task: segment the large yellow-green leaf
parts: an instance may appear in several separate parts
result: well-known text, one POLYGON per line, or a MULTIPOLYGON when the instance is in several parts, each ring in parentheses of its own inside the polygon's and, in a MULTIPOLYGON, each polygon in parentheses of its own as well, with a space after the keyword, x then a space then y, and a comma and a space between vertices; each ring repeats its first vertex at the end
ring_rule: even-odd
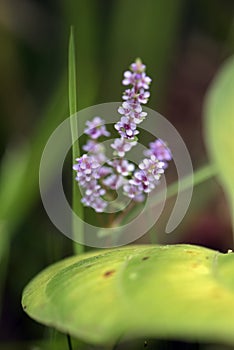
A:
POLYGON ((210 155, 218 170, 220 180, 225 190, 231 206, 233 223, 234 223, 234 145, 234 55, 225 62, 210 88, 206 99, 205 108, 206 125, 205 126, 205 137, 210 155))
POLYGON ((131 246, 71 257, 49 267, 32 280, 24 290, 22 304, 24 309, 33 319, 91 343, 101 344, 113 342, 120 339, 146 337, 184 339, 200 341, 218 341, 234 344, 234 253, 224 254, 205 248, 188 245, 160 246, 131 246))

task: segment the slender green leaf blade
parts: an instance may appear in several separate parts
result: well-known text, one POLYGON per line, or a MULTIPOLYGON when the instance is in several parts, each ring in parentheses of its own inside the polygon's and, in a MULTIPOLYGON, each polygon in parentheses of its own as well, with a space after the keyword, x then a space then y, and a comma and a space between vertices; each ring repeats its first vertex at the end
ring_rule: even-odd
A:
MULTIPOLYGON (((77 103, 76 80, 76 70, 75 51, 74 34, 74 30, 71 26, 70 41, 69 39, 68 66, 68 75, 69 83, 68 81, 69 91, 69 107, 70 115, 71 133, 73 146, 72 147, 72 163, 75 164, 76 160, 80 155, 79 143, 78 138, 78 125, 76 116, 77 110, 77 103)), ((83 219, 83 208, 81 202, 81 195, 76 182, 74 174, 73 173, 72 188, 73 186, 72 195, 72 203, 73 211, 83 219)), ((73 223, 73 235, 75 240, 81 241, 81 237, 83 236, 83 222, 78 223, 75 220, 73 223)), ((83 252, 83 245, 75 243, 74 246, 74 250, 78 253, 83 252)))

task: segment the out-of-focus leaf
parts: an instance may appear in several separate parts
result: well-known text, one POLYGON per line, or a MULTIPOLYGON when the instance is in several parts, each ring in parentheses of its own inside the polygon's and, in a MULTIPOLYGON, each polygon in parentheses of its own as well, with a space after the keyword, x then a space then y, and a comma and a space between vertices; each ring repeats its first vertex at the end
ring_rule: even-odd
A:
POLYGON ((56 328, 91 343, 101 344, 114 342, 119 339, 145 337, 168 338, 188 340, 220 342, 234 344, 234 279, 233 275, 234 263, 234 254, 224 254, 205 248, 190 245, 156 246, 132 246, 77 256, 66 259, 51 266, 42 272, 30 282, 23 292, 22 304, 24 309, 30 317, 42 323, 56 328))
MULTIPOLYGON (((11 225, 14 220, 14 214, 11 210, 11 206, 22 191, 22 186, 25 180, 25 172, 27 165, 29 157, 29 148, 25 145, 23 145, 17 149, 12 149, 7 152, 4 157, 1 164, 0 171, 0 300, 1 298, 2 288, 4 283, 3 283, 5 276, 9 250, 10 240, 11 225)), ((20 198, 22 202, 25 198, 20 198)))
MULTIPOLYGON (((0 171, 0 216, 1 222, 8 222, 8 225, 10 225, 12 214, 12 219, 14 222, 14 212, 12 212, 12 206, 16 199, 22 192, 22 185, 24 188, 25 181, 26 171, 29 159, 29 147, 23 144, 22 146, 8 150, 3 159, 1 164, 0 171)), ((18 199, 22 202, 26 199, 23 197, 18 199)))
MULTIPOLYGON (((6 268, 12 235, 15 231, 18 225, 21 224, 27 214, 35 201, 39 196, 39 168, 41 156, 45 145, 49 136, 63 119, 68 116, 68 112, 65 92, 68 86, 62 78, 61 82, 56 92, 50 101, 47 108, 43 114, 43 117, 33 135, 31 140, 26 144, 21 145, 18 149, 12 148, 8 150, 2 162, 0 170, 0 296, 3 287, 6 268)), ((53 174, 53 162, 60 150, 56 149, 54 154, 54 158, 48 166, 48 183, 53 174)))
MULTIPOLYGON (((11 232, 15 229, 18 224, 23 220, 25 214, 32 205, 33 201, 39 196, 39 171, 40 161, 43 150, 50 135, 62 120, 68 116, 68 112, 65 92, 68 86, 62 78, 61 83, 55 94, 51 99, 47 108, 43 114, 43 118, 32 136, 32 139, 28 142, 27 147, 23 147, 18 150, 12 149, 1 169, 0 180, 0 218, 5 221, 11 232)), ((52 174, 53 164, 52 162, 50 170, 48 167, 48 179, 52 174)), ((58 151, 60 150, 55 150, 55 158, 58 151)))
POLYGON ((218 175, 231 205, 233 224, 234 222, 234 185, 233 181, 234 177, 234 136, 234 86, 234 56, 232 56, 223 66, 214 81, 210 88, 206 99, 205 108, 205 137, 210 155, 218 170, 218 175))
MULTIPOLYGON (((74 29, 72 26, 69 40, 68 61, 68 77, 69 99, 70 125, 71 129, 72 143, 72 165, 76 163, 76 159, 80 157, 80 150, 78 136, 78 126, 77 119, 73 117, 76 112, 77 114, 77 104, 76 71, 76 58, 74 36, 74 29)), ((81 202, 81 194, 78 188, 76 179, 72 172, 72 209, 82 220, 84 215, 83 205, 81 202)), ((83 233, 84 229, 83 225, 83 221, 78 223, 73 219, 72 227, 73 229, 73 235, 76 239, 76 241, 82 241, 83 233)), ((82 253, 84 249, 82 245, 74 242, 74 252, 82 253)))

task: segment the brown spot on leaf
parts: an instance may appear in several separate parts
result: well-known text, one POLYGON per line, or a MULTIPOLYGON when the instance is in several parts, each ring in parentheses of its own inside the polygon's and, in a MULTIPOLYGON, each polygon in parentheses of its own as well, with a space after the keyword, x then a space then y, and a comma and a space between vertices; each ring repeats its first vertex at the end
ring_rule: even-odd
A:
POLYGON ((26 304, 25 306, 24 304, 23 309, 26 310, 27 308, 26 304))
POLYGON ((143 261, 149 259, 149 258, 150 257, 146 256, 142 258, 143 261))
POLYGON ((196 268, 200 265, 197 263, 193 263, 192 266, 192 268, 196 268))
POLYGON ((186 250, 186 253, 192 255, 198 255, 199 253, 195 251, 190 250, 186 250))
POLYGON ((114 270, 110 270, 106 271, 103 275, 105 277, 109 277, 113 275, 116 271, 114 270))

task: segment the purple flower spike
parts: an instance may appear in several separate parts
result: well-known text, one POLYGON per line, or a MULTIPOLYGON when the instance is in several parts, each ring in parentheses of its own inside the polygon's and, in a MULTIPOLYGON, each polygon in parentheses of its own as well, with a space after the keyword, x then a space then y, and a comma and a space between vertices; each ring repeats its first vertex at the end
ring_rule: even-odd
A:
POLYGON ((119 138, 115 139, 114 143, 111 144, 111 147, 116 151, 113 153, 122 158, 123 158, 128 151, 130 151, 131 148, 137 144, 137 142, 135 141, 128 141, 127 139, 123 138, 119 138))
POLYGON ((164 173, 165 165, 165 163, 163 162, 158 161, 155 156, 151 156, 151 158, 149 159, 147 158, 142 161, 139 165, 139 169, 143 170, 149 174, 152 174, 155 180, 158 181, 163 173, 164 173))
POLYGON ((139 132, 140 131, 136 130, 136 124, 130 121, 129 118, 125 117, 122 117, 120 121, 116 124, 115 125, 116 131, 117 129, 120 135, 120 136, 129 139, 134 139, 134 138, 139 132))
POLYGON ((139 77, 138 82, 138 88, 149 89, 149 86, 152 80, 150 77, 146 76, 147 75, 143 72, 139 77))
POLYGON ((122 106, 120 108, 119 106, 118 112, 123 115, 126 116, 132 116, 130 115, 134 112, 139 113, 142 111, 142 108, 140 104, 135 103, 134 106, 128 102, 123 102, 122 106))
POLYGON ((100 213, 103 212, 106 207, 108 203, 101 198, 92 196, 93 195, 87 196, 89 195, 85 195, 82 199, 81 201, 85 206, 92 207, 95 211, 100 213))
POLYGON ((123 159, 116 159, 108 163, 116 170, 116 171, 119 175, 120 174, 125 177, 129 175, 134 171, 135 167, 133 164, 128 162, 127 160, 123 159))
POLYGON ((87 144, 82 147, 84 151, 93 153, 97 153, 99 150, 99 146, 101 145, 97 144, 94 140, 88 140, 87 144))
POLYGON ((99 117, 93 117, 95 118, 91 121, 87 121, 86 123, 87 127, 85 128, 84 133, 88 135, 93 139, 96 139, 100 137, 101 136, 110 136, 110 134, 106 129, 105 125, 103 124, 106 122, 99 117))
POLYGON ((143 199, 142 194, 146 193, 150 193, 158 184, 159 180, 164 172, 166 165, 166 163, 158 160, 153 154, 150 158, 145 158, 139 165, 139 170, 135 171, 133 178, 129 180, 128 184, 124 186, 124 193, 129 197, 137 201, 142 201, 143 199))
POLYGON ((78 172, 85 175, 89 175, 93 173, 93 171, 97 169, 100 166, 98 162, 92 157, 85 154, 81 157, 76 159, 78 163, 73 166, 73 169, 78 172))
POLYGON ((139 94, 137 98, 139 103, 145 104, 147 103, 150 96, 150 95, 149 91, 144 91, 144 90, 142 87, 139 92, 139 94))
POLYGON ((101 197, 107 192, 101 186, 98 182, 101 176, 100 171, 100 165, 95 158, 95 157, 85 154, 81 157, 76 159, 78 163, 74 165, 73 168, 77 173, 76 179, 80 185, 84 190, 84 195, 82 199, 82 203, 86 206, 92 207, 95 211, 102 212, 107 205, 107 204, 101 197))
POLYGON ((144 120, 148 113, 142 111, 142 107, 141 104, 146 104, 150 95, 149 91, 145 91, 145 89, 148 89, 152 78, 147 77, 145 71, 145 66, 138 58, 130 67, 130 69, 124 73, 123 85, 132 85, 132 87, 128 89, 124 92, 123 97, 124 102, 121 104, 123 105, 118 108, 118 112, 122 115, 120 122, 116 123, 115 126, 119 133, 122 138, 133 139, 140 132, 136 129, 136 125, 140 124, 144 120))
POLYGON ((140 192, 137 187, 138 186, 136 186, 132 184, 128 183, 123 187, 124 191, 125 195, 126 195, 130 198, 135 200, 136 196, 137 196, 141 193, 140 192))
POLYGON ((137 59, 130 67, 131 71, 127 71, 124 73, 124 77, 123 82, 122 80, 123 85, 133 85, 136 91, 137 90, 141 88, 148 89, 151 82, 151 78, 147 77, 145 71, 145 65, 143 64, 142 63, 140 59, 137 59))
POLYGON ((144 192, 145 193, 150 193, 155 187, 154 180, 153 182, 153 177, 145 171, 144 170, 140 170, 136 172, 135 173, 133 179, 129 181, 129 183, 137 187, 139 192, 140 193, 144 192))
POLYGON ((84 150, 90 154, 93 158, 94 159, 101 165, 101 164, 105 163, 106 159, 105 153, 105 149, 104 145, 100 144, 93 140, 88 140, 86 144, 86 145, 83 146, 83 150, 84 150))
POLYGON ((108 160, 105 154, 105 147, 97 139, 102 136, 110 136, 110 134, 106 129, 104 120, 97 116, 90 121, 86 121, 86 127, 84 131, 89 137, 86 144, 82 149, 88 153, 77 159, 77 163, 73 167, 77 174, 76 179, 81 187, 83 196, 82 201, 84 205, 92 208, 97 212, 103 212, 109 203, 104 200, 103 196, 112 194, 111 190, 117 190, 122 188, 123 194, 127 196, 135 202, 141 202, 145 200, 147 194, 154 190, 158 184, 167 167, 167 162, 172 159, 171 151, 165 143, 160 139, 154 141, 149 144, 149 149, 144 152, 145 158, 136 166, 123 157, 137 144, 138 126, 147 117, 147 113, 143 110, 142 105, 146 104, 150 96, 149 87, 152 79, 145 74, 146 66, 142 63, 140 59, 137 59, 124 74, 123 85, 130 85, 123 94, 123 101, 117 110, 120 115, 120 119, 114 126, 119 134, 119 138, 116 138, 111 145, 113 152, 114 159, 108 160))
POLYGON ((172 158, 171 152, 170 150, 164 141, 160 139, 158 139, 149 144, 149 150, 145 151, 144 155, 149 156, 154 155, 158 160, 163 161, 170 161, 172 158))
POLYGON ((142 63, 140 59, 138 57, 135 62, 130 65, 132 66, 130 66, 132 71, 137 73, 141 73, 141 72, 145 71, 146 66, 142 63))
POLYGON ((124 78, 122 82, 123 85, 134 85, 135 79, 135 74, 129 71, 126 71, 124 74, 124 78))
POLYGON ((95 211, 99 213, 103 212, 106 207, 108 203, 101 198, 97 198, 92 204, 92 206, 95 210, 95 211))
POLYGON ((130 89, 125 90, 125 92, 123 94, 123 100, 134 101, 134 100, 136 97, 136 93, 134 88, 130 89))
POLYGON ((114 174, 110 175, 110 176, 103 180, 103 184, 107 187, 108 187, 113 190, 116 190, 123 186, 124 183, 126 183, 126 180, 120 175, 114 174))

